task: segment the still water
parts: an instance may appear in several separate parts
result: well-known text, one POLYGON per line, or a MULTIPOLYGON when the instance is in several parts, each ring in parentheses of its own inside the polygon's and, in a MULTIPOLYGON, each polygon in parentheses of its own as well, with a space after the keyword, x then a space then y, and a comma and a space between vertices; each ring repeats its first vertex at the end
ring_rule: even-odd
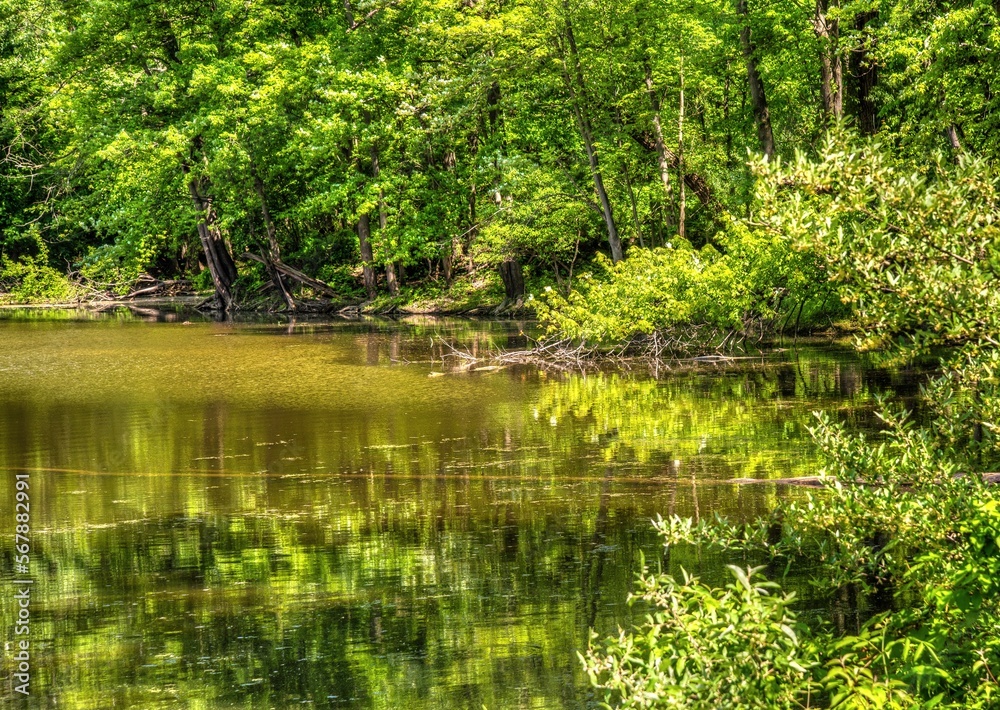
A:
MULTIPOLYGON (((583 708, 593 701, 577 659, 592 627, 605 635, 638 613, 625 605, 642 554, 655 561, 663 554, 649 522, 658 513, 748 519, 768 511, 787 490, 773 485, 733 485, 726 480, 814 474, 817 460, 807 432, 815 409, 831 410, 861 429, 873 426, 872 399, 879 391, 910 395, 917 379, 910 374, 878 370, 844 348, 811 345, 724 367, 708 365, 669 372, 556 373, 523 366, 473 371, 451 356, 442 340, 470 350, 521 345, 526 324, 455 321, 255 323, 181 322, 184 317, 11 311, 0 316, 0 588, 10 591, 15 577, 15 475, 29 474, 31 515, 31 696, 13 701, 11 677, 16 610, 11 593, 3 593, 4 704, 37 708, 583 708)), ((681 562, 711 578, 723 562, 691 554, 681 562)))

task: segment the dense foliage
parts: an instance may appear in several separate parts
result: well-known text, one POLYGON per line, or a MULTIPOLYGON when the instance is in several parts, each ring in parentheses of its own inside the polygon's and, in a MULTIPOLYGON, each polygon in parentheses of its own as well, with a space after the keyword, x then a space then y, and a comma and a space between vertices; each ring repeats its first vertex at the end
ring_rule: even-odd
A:
POLYGON ((288 309, 303 295, 389 297, 409 288, 411 298, 454 283, 518 301, 526 288, 540 295, 546 285, 566 296, 574 285, 584 285, 552 324, 589 339, 617 339, 628 327, 600 317, 610 292, 627 291, 642 330, 702 317, 721 327, 819 317, 835 300, 823 300, 822 280, 757 227, 756 183, 746 155, 786 156, 813 149, 829 127, 843 120, 863 134, 879 133, 904 156, 937 149, 995 155, 996 9, 988 4, 819 3, 644 0, 467 0, 374 0, 139 4, 131 0, 61 3, 4 0, 0 23, 0 166, 0 252, 18 268, 6 267, 2 290, 23 301, 25 290, 65 299, 72 288, 47 268, 97 290, 127 294, 145 274, 216 289, 223 307, 247 304, 269 282, 288 309), (666 315, 655 298, 632 294, 640 263, 679 311, 666 315), (604 265, 628 256, 638 263, 621 268, 620 285, 604 265))
POLYGON ((88 289, 128 294, 147 274, 214 290, 220 309, 236 309, 267 288, 290 311, 309 294, 374 299, 427 294, 428 283, 488 289, 516 304, 529 288, 553 331, 593 343, 695 329, 710 345, 795 322, 820 323, 847 304, 863 329, 863 347, 886 346, 891 357, 938 356, 941 374, 927 385, 919 418, 886 407, 884 435, 868 441, 821 417, 814 432, 828 459, 826 487, 751 527, 691 525, 671 517, 660 526, 669 544, 711 543, 748 556, 728 590, 712 590, 693 580, 645 574, 642 595, 656 610, 645 627, 585 659, 608 700, 641 707, 661 704, 987 707, 997 702, 1000 612, 995 586, 1000 564, 1000 495, 980 475, 998 470, 1000 331, 996 78, 1000 73, 1000 7, 995 3, 876 0, 681 3, 673 0, 414 0, 189 2, 0 0, 0 290, 13 300, 71 299, 88 289), (793 604, 754 572, 756 562, 819 562, 815 577, 833 593, 859 594, 867 620, 855 632, 797 624, 793 604))
POLYGON ((639 250, 614 266, 598 255, 595 272, 584 274, 577 282, 576 288, 566 296, 550 289, 544 293, 537 310, 551 330, 562 335, 598 343, 634 342, 635 336, 651 336, 670 351, 723 347, 745 341, 750 335, 764 336, 779 328, 821 324, 823 318, 837 313, 839 304, 825 274, 810 250, 796 250, 782 236, 736 224, 715 236, 715 243, 695 250, 689 242, 679 237, 662 248, 639 250))
POLYGON ((707 685, 715 692, 737 693, 736 681, 752 689, 730 707, 760 707, 763 697, 770 704, 874 708, 897 707, 994 707, 1000 693, 994 670, 1000 666, 1000 605, 996 588, 1000 563, 1000 494, 993 482, 1000 458, 996 435, 1000 416, 998 325, 1000 302, 992 286, 1000 260, 1000 244, 995 235, 998 175, 988 164, 963 158, 954 166, 939 160, 917 165, 889 159, 878 144, 843 148, 831 142, 816 163, 802 158, 784 166, 762 168, 769 193, 766 225, 811 248, 856 308, 865 329, 861 344, 882 343, 890 357, 908 359, 949 346, 939 357, 941 373, 924 388, 921 417, 884 407, 884 433, 873 439, 854 434, 822 414, 813 432, 826 458, 824 489, 779 507, 773 518, 750 526, 708 525, 673 517, 658 523, 667 544, 706 543, 768 562, 777 571, 813 564, 815 582, 834 600, 845 590, 858 598, 865 622, 855 630, 793 625, 781 597, 763 599, 774 590, 737 570, 739 584, 722 596, 695 583, 644 575, 641 595, 657 609, 642 628, 591 651, 586 664, 609 699, 631 707, 701 705, 685 688, 707 685), (765 650, 733 676, 723 636, 743 635, 765 650), (699 653, 705 660, 690 666, 672 656, 679 635, 705 634, 699 653), (678 615, 674 609, 700 597, 718 599, 719 612, 703 604, 693 613, 678 615), (672 662, 669 675, 660 666, 672 662))

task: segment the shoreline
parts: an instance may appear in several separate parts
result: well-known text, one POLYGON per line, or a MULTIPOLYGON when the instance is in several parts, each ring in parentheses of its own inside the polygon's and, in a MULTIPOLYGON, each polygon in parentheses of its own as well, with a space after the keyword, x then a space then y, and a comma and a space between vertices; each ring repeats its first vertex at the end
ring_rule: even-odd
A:
MULTIPOLYGON (((523 305, 506 306, 502 303, 492 304, 454 302, 453 306, 436 305, 422 301, 386 308, 370 307, 371 302, 346 301, 339 303, 319 301, 302 301, 303 309, 294 311, 259 308, 243 308, 235 310, 231 315, 243 314, 247 315, 295 317, 314 316, 381 316, 385 317, 415 315, 449 317, 480 317, 501 319, 534 317, 534 310, 523 305)), ((89 300, 58 302, 0 303, 0 311, 23 310, 77 310, 100 312, 116 308, 143 309, 190 309, 205 315, 222 313, 214 309, 201 309, 197 307, 212 297, 204 295, 148 297, 127 299, 89 300)))

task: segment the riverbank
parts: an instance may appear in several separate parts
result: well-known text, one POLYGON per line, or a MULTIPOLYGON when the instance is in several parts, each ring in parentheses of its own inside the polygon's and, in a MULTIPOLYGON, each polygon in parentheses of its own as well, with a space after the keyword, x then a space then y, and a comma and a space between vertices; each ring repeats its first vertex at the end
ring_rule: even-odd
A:
MULTIPOLYGON (((306 315, 312 314, 371 315, 396 315, 403 314, 445 316, 510 317, 533 317, 536 313, 525 296, 514 300, 506 298, 501 283, 488 279, 460 279, 448 285, 431 281, 402 287, 398 295, 380 294, 373 299, 366 299, 355 293, 346 293, 338 297, 306 293, 296 295, 294 309, 290 308, 273 293, 253 293, 241 300, 236 312, 254 314, 306 315)), ((20 298, 14 293, 0 293, 0 308, 31 308, 48 309, 81 308, 98 311, 121 307, 137 308, 186 307, 205 312, 214 311, 213 291, 188 289, 183 292, 158 293, 144 290, 131 297, 80 289, 76 298, 66 298, 67 289, 55 291, 55 296, 34 295, 29 299, 20 298)))
POLYGON ((145 315, 161 320, 183 320, 196 317, 219 320, 322 318, 355 319, 365 317, 378 317, 396 320, 411 317, 447 318, 452 317, 484 319, 497 318, 501 319, 534 318, 534 311, 520 304, 480 303, 447 298, 412 301, 405 300, 364 302, 315 300, 301 301, 295 311, 276 308, 241 308, 227 314, 211 308, 198 308, 211 296, 201 294, 189 296, 147 297, 128 299, 87 300, 19 303, 0 303, 0 314, 15 311, 40 312, 83 312, 100 315, 124 309, 140 316, 145 315))

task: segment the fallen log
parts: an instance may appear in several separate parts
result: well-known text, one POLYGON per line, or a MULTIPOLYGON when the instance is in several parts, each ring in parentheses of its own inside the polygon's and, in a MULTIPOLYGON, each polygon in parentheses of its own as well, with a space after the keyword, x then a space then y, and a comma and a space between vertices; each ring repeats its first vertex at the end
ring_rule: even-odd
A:
MULTIPOLYGON (((127 300, 135 298, 139 296, 154 294, 166 289, 171 289, 179 287, 183 288, 190 287, 190 282, 184 278, 180 280, 171 280, 157 281, 151 286, 140 288, 131 292, 123 298, 127 300)), ((148 279, 141 279, 144 281, 148 281, 148 279)))
POLYGON ((725 481, 726 483, 746 485, 759 484, 793 485, 820 488, 824 487, 830 479, 825 479, 819 476, 809 476, 807 477, 801 477, 770 479, 738 478, 725 481))
MULTIPOLYGON (((282 274, 296 281, 332 298, 336 298, 339 294, 329 285, 275 259, 273 263, 274 268, 282 274)), ((241 256, 242 259, 247 259, 252 260, 267 266, 265 260, 259 256, 245 251, 241 256)))
MULTIPOLYGON (((744 485, 761 484, 770 484, 800 486, 816 488, 822 488, 835 482, 833 478, 817 476, 770 479, 740 478, 723 481, 723 483, 744 485)), ((992 484, 1000 483, 1000 473, 981 473, 983 481, 992 484)), ((962 478, 965 474, 960 474, 955 478, 962 478)))

